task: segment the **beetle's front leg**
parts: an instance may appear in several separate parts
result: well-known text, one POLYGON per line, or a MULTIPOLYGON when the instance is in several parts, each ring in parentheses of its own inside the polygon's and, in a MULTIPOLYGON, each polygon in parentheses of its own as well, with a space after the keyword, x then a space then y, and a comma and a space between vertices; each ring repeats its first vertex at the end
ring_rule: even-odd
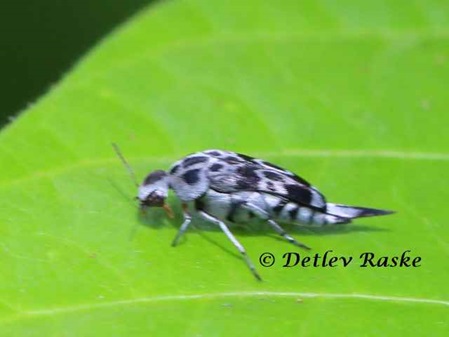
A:
POLYGON ((181 237, 187 230, 192 220, 192 218, 189 212, 188 211, 188 207, 186 203, 183 203, 182 205, 184 220, 173 241, 172 242, 172 246, 174 247, 178 244, 179 240, 181 237))

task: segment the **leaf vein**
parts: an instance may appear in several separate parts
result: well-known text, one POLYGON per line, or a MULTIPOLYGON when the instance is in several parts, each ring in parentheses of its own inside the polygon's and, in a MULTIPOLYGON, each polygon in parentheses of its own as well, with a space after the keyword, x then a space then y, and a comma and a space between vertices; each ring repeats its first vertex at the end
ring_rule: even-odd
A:
MULTIPOLYGON (((398 150, 349 150, 345 149, 341 150, 309 149, 289 149, 273 152, 256 152, 251 155, 262 158, 288 156, 286 157, 335 158, 360 159, 362 158, 406 160, 448 162, 449 160, 449 153, 415 152, 409 152, 398 150)), ((5 181, 0 183, 0 188, 7 188, 14 185, 38 179, 52 177, 81 168, 96 167, 110 165, 115 163, 119 164, 116 158, 104 158, 100 159, 85 159, 71 165, 62 166, 53 168, 46 171, 33 171, 33 173, 13 180, 5 181)), ((176 156, 164 157, 142 157, 128 157, 128 161, 151 161, 163 164, 170 164, 175 160, 176 156)))
POLYGON ((351 299, 397 303, 427 304, 449 306, 449 300, 443 300, 423 298, 392 296, 371 294, 349 293, 350 294, 340 293, 286 292, 258 291, 249 291, 245 292, 234 292, 212 293, 181 295, 173 295, 146 297, 135 298, 133 299, 119 300, 93 304, 85 304, 63 307, 58 307, 47 309, 42 309, 28 310, 1 320, 0 323, 6 324, 11 322, 29 318, 47 316, 53 316, 58 315, 118 306, 150 303, 175 301, 206 300, 214 299, 233 298, 270 297, 285 298, 293 298, 324 299, 330 300, 339 299, 351 299))

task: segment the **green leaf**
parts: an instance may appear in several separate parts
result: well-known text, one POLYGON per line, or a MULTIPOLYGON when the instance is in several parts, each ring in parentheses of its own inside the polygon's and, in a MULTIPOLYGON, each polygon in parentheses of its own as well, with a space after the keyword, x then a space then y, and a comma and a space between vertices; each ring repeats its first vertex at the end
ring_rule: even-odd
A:
POLYGON ((223 1, 192 0, 164 2, 145 11, 105 39, 55 87, 0 134, 0 273, 0 336, 46 336, 261 335, 403 335, 446 335, 449 299, 447 289, 449 273, 447 212, 449 155, 448 145, 449 5, 438 1, 343 2, 321 1, 223 1), (258 156, 292 170, 314 183, 333 202, 397 210, 397 215, 360 220, 349 226, 319 230, 286 227, 291 234, 314 249, 309 252, 297 250, 262 225, 233 229, 265 281, 257 283, 230 242, 220 231, 200 224, 189 231, 176 249, 169 246, 182 220, 177 199, 170 198, 178 216, 168 221, 161 210, 153 210, 142 220, 133 200, 136 190, 110 144, 116 142, 141 179, 153 169, 164 168, 188 153, 209 148, 222 148, 258 156), (331 249, 334 256, 354 257, 350 266, 282 268, 284 252, 298 252, 303 257, 323 254, 331 249), (408 250, 411 257, 421 257, 420 267, 361 268, 359 255, 371 251, 378 257, 399 255, 408 250), (263 252, 272 252, 277 262, 270 268, 263 268, 257 261, 263 252))

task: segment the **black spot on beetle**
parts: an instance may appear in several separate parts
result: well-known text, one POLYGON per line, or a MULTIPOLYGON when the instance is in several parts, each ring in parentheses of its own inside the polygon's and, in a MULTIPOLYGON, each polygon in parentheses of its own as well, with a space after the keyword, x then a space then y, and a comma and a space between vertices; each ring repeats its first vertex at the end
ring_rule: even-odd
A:
POLYGON ((288 184, 289 185, 285 185, 287 192, 288 199, 306 205, 310 205, 312 197, 312 195, 311 191, 306 188, 303 187, 298 185, 288 184))
POLYGON ((272 192, 275 192, 276 190, 276 188, 274 184, 272 183, 274 182, 268 181, 267 180, 266 185, 268 190, 272 192))
POLYGON ((216 157, 220 157, 222 155, 221 152, 212 150, 213 151, 209 151, 205 152, 206 154, 216 157))
POLYGON ((170 174, 177 174, 175 173, 179 170, 180 166, 178 163, 177 165, 173 166, 170 171, 170 174))
POLYGON ((239 167, 238 167, 236 171, 238 174, 246 178, 250 179, 254 179, 258 181, 260 180, 259 176, 255 173, 258 169, 258 167, 254 165, 244 165, 239 167))
POLYGON ((236 181, 237 187, 242 190, 254 190, 254 185, 249 181, 245 179, 240 179, 236 181))
POLYGON ((162 179, 167 176, 167 173, 165 171, 161 170, 157 170, 149 174, 145 179, 143 183, 143 185, 148 185, 156 182, 162 179))
POLYGON ((278 215, 282 210, 287 203, 287 201, 285 200, 281 200, 277 205, 273 207, 273 211, 275 215, 278 215))
POLYGON ((239 158, 231 156, 229 156, 222 159, 224 160, 224 161, 232 165, 235 164, 241 163, 242 162, 239 158))
POLYGON ((210 171, 211 171, 215 172, 221 170, 223 167, 223 165, 218 163, 216 163, 209 167, 210 171))
POLYGON ((269 167, 282 171, 282 172, 301 184, 303 185, 310 186, 311 186, 310 183, 305 180, 297 175, 280 167, 276 165, 266 161, 262 161, 263 164, 269 167))
POLYGON ((278 181, 283 181, 284 179, 281 174, 271 171, 263 171, 264 176, 269 179, 271 180, 278 181))
POLYGON ((237 183, 240 188, 250 190, 255 190, 257 187, 258 182, 259 184, 260 178, 256 172, 258 169, 258 167, 254 165, 244 165, 239 167, 236 171, 241 177, 237 183))
POLYGON ((289 210, 289 215, 291 220, 296 220, 297 215, 299 208, 300 207, 294 207, 293 209, 289 210))
POLYGON ((189 157, 183 160, 183 167, 186 168, 193 165, 207 161, 208 161, 209 158, 204 156, 196 156, 192 157, 189 157))
POLYGON ((194 169, 186 172, 182 175, 182 177, 187 184, 192 185, 196 184, 199 180, 199 175, 200 169, 194 169))

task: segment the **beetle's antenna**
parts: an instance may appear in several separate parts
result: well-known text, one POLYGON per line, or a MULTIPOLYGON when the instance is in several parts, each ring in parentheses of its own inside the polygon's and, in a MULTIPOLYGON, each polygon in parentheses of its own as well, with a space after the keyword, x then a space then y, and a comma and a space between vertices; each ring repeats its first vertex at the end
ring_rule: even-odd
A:
POLYGON ((128 172, 136 187, 140 186, 139 185, 137 182, 137 180, 133 170, 124 157, 121 152, 117 144, 116 143, 112 143, 112 145, 116 153, 124 165, 128 172))

